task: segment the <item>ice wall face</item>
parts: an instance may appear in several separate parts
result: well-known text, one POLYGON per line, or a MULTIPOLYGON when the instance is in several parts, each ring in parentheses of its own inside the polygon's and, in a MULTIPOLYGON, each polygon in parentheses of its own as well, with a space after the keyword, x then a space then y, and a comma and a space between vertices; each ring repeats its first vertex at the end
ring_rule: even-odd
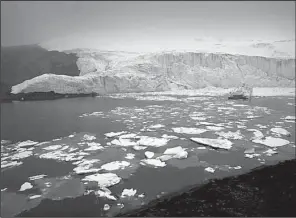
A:
POLYGON ((42 92, 53 91, 59 93, 85 93, 96 92, 102 94, 108 93, 129 92, 160 91, 165 91, 175 89, 196 89, 211 86, 227 88, 240 86, 243 82, 251 86, 260 87, 291 87, 295 86, 295 59, 279 59, 251 56, 222 54, 186 52, 169 52, 141 54, 118 52, 106 52, 87 50, 80 50, 75 52, 78 56, 77 65, 80 70, 80 76, 75 77, 54 75, 43 75, 22 83, 13 87, 12 93, 27 92, 42 92))

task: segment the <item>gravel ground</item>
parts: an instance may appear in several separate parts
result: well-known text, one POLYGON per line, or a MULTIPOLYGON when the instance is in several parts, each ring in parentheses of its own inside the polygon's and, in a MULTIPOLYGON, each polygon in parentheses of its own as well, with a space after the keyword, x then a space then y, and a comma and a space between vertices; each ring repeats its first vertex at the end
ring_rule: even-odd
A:
POLYGON ((193 188, 185 192, 167 196, 153 202, 142 208, 123 214, 118 214, 117 216, 139 217, 144 216, 168 216, 172 217, 180 216, 184 217, 197 216, 221 216, 225 217, 238 216, 267 216, 274 217, 278 216, 291 217, 296 217, 296 212, 295 208, 296 202, 296 159, 283 162, 276 165, 258 168, 248 173, 243 175, 210 181, 208 184, 193 188))

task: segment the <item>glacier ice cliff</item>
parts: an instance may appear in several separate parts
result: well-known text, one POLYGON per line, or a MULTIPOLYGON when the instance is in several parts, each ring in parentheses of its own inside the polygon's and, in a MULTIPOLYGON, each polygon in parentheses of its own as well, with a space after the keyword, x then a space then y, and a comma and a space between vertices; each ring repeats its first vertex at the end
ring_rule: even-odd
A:
POLYGON ((130 52, 124 52, 102 51, 87 49, 77 49, 64 52, 69 53, 75 53, 78 57, 77 66, 80 71, 80 76, 72 76, 48 74, 44 74, 23 82, 12 87, 12 93, 46 92, 53 91, 56 93, 88 93, 95 92, 100 94, 126 92, 165 91, 179 89, 195 89, 210 86, 226 88, 241 86, 242 82, 254 87, 295 87, 295 59, 283 58, 273 58, 254 56, 222 54, 216 53, 176 52, 162 52, 141 54, 130 52))

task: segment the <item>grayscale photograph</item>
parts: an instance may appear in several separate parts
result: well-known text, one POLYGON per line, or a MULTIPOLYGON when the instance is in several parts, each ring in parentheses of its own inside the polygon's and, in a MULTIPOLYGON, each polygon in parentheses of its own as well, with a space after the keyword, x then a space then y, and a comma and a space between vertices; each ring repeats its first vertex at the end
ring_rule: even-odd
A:
POLYGON ((295 88, 295 1, 1 1, 1 207, 1 217, 241 217, 296 217, 295 88))

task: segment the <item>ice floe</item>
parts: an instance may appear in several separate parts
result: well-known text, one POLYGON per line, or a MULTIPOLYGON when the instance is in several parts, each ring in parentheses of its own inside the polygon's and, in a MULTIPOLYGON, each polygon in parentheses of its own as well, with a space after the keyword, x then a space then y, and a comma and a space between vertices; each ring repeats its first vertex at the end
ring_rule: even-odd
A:
POLYGON ((102 147, 100 143, 92 142, 86 144, 89 146, 89 147, 83 150, 86 151, 93 151, 100 150, 104 149, 103 145, 102 147))
POLYGON ((116 201, 117 199, 116 197, 112 195, 112 193, 108 188, 104 187, 102 189, 95 192, 95 194, 101 197, 104 197, 108 199, 116 201))
POLYGON ((180 146, 177 146, 179 147, 169 148, 165 150, 164 155, 169 155, 173 157, 174 158, 183 159, 187 158, 188 154, 188 153, 185 149, 180 146))
POLYGON ((2 191, 0 192, 5 191, 7 190, 7 188, 4 188, 0 190, 2 191))
POLYGON ((129 159, 130 160, 135 158, 135 154, 131 153, 127 153, 125 157, 125 159, 129 159))
POLYGON ((138 145, 138 143, 130 140, 131 139, 127 139, 119 138, 120 139, 115 139, 111 141, 111 144, 119 146, 133 146, 138 145))
POLYGON ((107 188, 114 185, 119 183, 121 180, 122 179, 115 174, 113 173, 101 173, 103 174, 96 173, 98 174, 89 175, 82 179, 82 181, 90 181, 97 182, 99 187, 101 188, 105 187, 107 188))
POLYGON ((56 150, 62 148, 62 145, 53 145, 46 147, 42 148, 42 149, 47 150, 56 150))
POLYGON ((125 131, 121 131, 123 132, 115 132, 105 133, 104 135, 107 137, 113 137, 121 135, 127 132, 125 131))
POLYGON ((19 191, 23 191, 33 188, 33 185, 31 183, 27 182, 25 182, 21 187, 19 190, 19 191))
POLYGON ((254 133, 254 136, 250 139, 253 140, 260 139, 264 138, 264 136, 262 132, 256 129, 248 129, 246 130, 254 133))
POLYGON ((83 140, 90 141, 97 139, 95 138, 97 137, 90 135, 86 134, 83 136, 83 140))
POLYGON ((174 132, 184 134, 199 134, 209 131, 205 129, 194 128, 190 127, 175 127, 177 128, 172 128, 174 132))
POLYGON ((295 116, 287 116, 283 119, 288 120, 294 120, 295 121, 296 120, 295 116))
POLYGON ((207 129, 213 131, 219 131, 224 129, 224 127, 214 126, 206 126, 207 129))
POLYGON ((138 145, 148 146, 159 147, 166 145, 169 140, 170 139, 160 138, 145 136, 141 136, 140 140, 138 141, 138 145))
POLYGON ((104 204, 103 210, 106 211, 110 209, 110 205, 108 204, 104 204))
POLYGON ((255 143, 262 144, 267 146, 270 147, 278 147, 286 145, 290 143, 289 141, 284 139, 279 138, 275 138, 269 136, 264 139, 257 139, 252 141, 255 143))
POLYGON ((256 153, 255 152, 255 148, 249 148, 251 149, 247 149, 243 152, 246 154, 256 153))
POLYGON ((153 128, 151 129, 166 127, 164 125, 160 124, 155 124, 157 125, 152 125, 148 127, 151 128, 153 128))
POLYGON ((108 163, 101 166, 101 169, 109 171, 111 171, 123 169, 131 165, 130 164, 130 163, 126 161, 114 161, 109 163, 108 163))
POLYGON ((42 197, 42 195, 33 195, 28 198, 31 200, 42 197))
POLYGON ((30 146, 38 144, 39 143, 34 141, 28 140, 26 141, 20 142, 16 145, 19 147, 23 147, 30 146))
POLYGON ((137 190, 133 189, 124 189, 122 192, 121 197, 123 198, 127 197, 131 197, 135 196, 135 195, 137 192, 137 190))
POLYGON ((162 137, 162 138, 171 139, 178 139, 179 137, 172 135, 163 134, 162 137))
POLYGON ((250 158, 254 158, 255 157, 262 156, 259 154, 245 154, 245 157, 250 158))
POLYGON ((141 137, 139 136, 138 135, 134 133, 129 133, 131 134, 120 135, 119 138, 124 139, 129 139, 134 138, 132 139, 139 138, 141 137))
POLYGON ((232 131, 226 132, 215 132, 215 134, 225 138, 228 139, 232 139, 239 140, 244 138, 245 137, 241 134, 240 130, 235 131, 237 132, 230 132, 232 131))
POLYGON ((145 146, 135 145, 134 147, 133 145, 133 149, 137 151, 144 150, 148 147, 145 146))
POLYGON ((32 154, 33 156, 33 152, 31 151, 27 151, 29 150, 21 152, 15 154, 11 156, 11 160, 17 160, 26 158, 31 156, 32 154))
POLYGON ((139 194, 138 197, 140 198, 144 198, 145 196, 145 194, 143 193, 141 194, 139 194))
POLYGON ((1 169, 11 167, 15 167, 20 165, 24 163, 23 162, 13 161, 9 162, 5 161, 1 161, 1 169))
POLYGON ((38 175, 29 177, 29 180, 36 180, 41 179, 47 176, 48 175, 42 174, 40 175, 38 175))
POLYGON ((269 149, 263 152, 263 153, 267 155, 267 156, 271 156, 278 153, 278 152, 272 149, 269 149))
POLYGON ((144 165, 149 164, 147 165, 152 165, 156 167, 162 167, 166 166, 166 163, 161 161, 162 160, 156 159, 145 159, 141 161, 141 164, 144 165))
POLYGON ((145 157, 148 158, 148 159, 153 157, 154 156, 154 152, 146 151, 145 153, 145 157))
POLYGON ((216 172, 215 171, 215 169, 210 167, 206 167, 208 168, 205 168, 205 171, 212 173, 216 172))
POLYGON ((197 143, 209 146, 215 148, 227 149, 227 150, 231 148, 233 143, 230 141, 226 139, 217 139, 201 138, 191 138, 191 140, 197 143))
POLYGON ((271 128, 270 131, 281 135, 290 136, 290 132, 289 132, 286 130, 282 128, 271 128))

